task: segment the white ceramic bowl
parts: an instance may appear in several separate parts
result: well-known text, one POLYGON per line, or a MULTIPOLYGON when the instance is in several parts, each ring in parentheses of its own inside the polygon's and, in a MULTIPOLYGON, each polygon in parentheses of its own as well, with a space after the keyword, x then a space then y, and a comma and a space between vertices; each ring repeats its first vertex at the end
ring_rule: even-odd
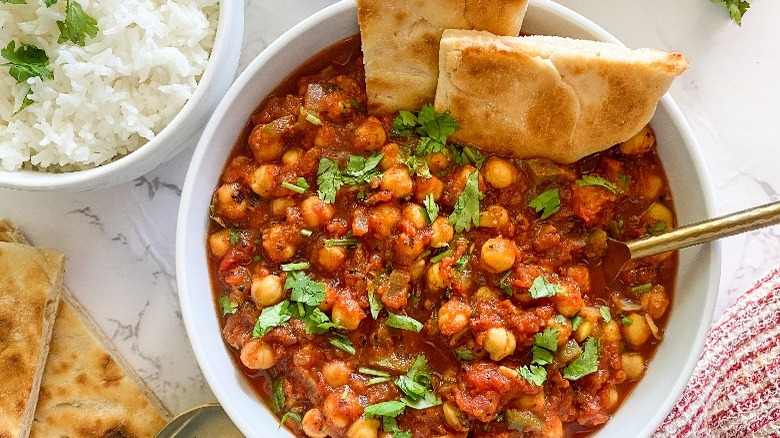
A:
MULTIPOLYGON (((358 32, 354 0, 345 0, 310 17, 285 34, 260 54, 236 81, 214 113, 195 152, 184 186, 178 221, 177 238, 177 276, 183 316, 192 345, 202 370, 219 401, 242 432, 250 437, 287 436, 277 429, 278 422, 258 398, 234 365, 221 336, 208 274, 206 239, 210 198, 231 149, 249 117, 258 105, 283 79, 311 56, 335 42, 358 32)), ((646 375, 609 422, 596 436, 644 437, 651 434, 670 411, 692 373, 710 325, 718 287, 720 264, 719 245, 712 244, 682 251, 675 296, 665 339, 658 349, 646 375)), ((664 96, 651 123, 658 139, 659 151, 670 181, 680 223, 685 224, 711 216, 713 203, 710 183, 699 148, 682 114, 669 96, 664 96)), ((548 0, 531 0, 523 28, 528 33, 561 35, 616 42, 615 38, 587 19, 548 0)))
POLYGON ((24 170, 11 172, 0 169, 0 187, 31 190, 57 190, 82 191, 112 186, 127 182, 150 171, 171 158, 194 140, 194 136, 198 133, 230 86, 235 75, 241 51, 244 21, 243 1, 228 0, 219 2, 219 14, 216 34, 209 62, 193 95, 169 124, 150 141, 131 153, 106 164, 93 168, 70 172, 56 173, 24 170))

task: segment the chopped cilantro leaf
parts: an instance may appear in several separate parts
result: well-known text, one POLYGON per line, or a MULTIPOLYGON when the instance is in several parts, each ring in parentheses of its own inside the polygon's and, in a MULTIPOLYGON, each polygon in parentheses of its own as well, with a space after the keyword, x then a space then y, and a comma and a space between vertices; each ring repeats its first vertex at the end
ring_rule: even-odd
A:
POLYGON ((282 271, 287 272, 305 270, 310 268, 311 266, 309 262, 299 262, 295 263, 290 263, 281 265, 281 267, 282 271))
POLYGON ((376 295, 373 289, 368 291, 368 295, 370 308, 370 312, 374 320, 378 319, 379 312, 383 309, 383 305, 380 299, 376 295))
POLYGON ((378 417, 396 417, 404 412, 406 404, 400 401, 387 401, 368 406, 364 409, 364 414, 367 418, 378 417))
POLYGON ((468 255, 465 254, 459 258, 454 264, 455 267, 458 272, 462 272, 465 268, 468 263, 469 259, 468 255))
POLYGON ((24 95, 22 99, 22 103, 20 104, 19 108, 12 113, 12 116, 14 116, 21 112, 23 110, 34 102, 29 96, 32 94, 32 89, 28 88, 24 95))
POLYGON ((271 408, 274 413, 279 413, 284 407, 286 400, 284 389, 284 382, 283 378, 278 378, 276 379, 272 379, 271 384, 272 393, 271 402, 271 408))
POLYGON ((318 196, 327 203, 331 203, 335 202, 336 195, 338 191, 343 184, 343 180, 337 162, 329 158, 322 157, 320 161, 317 174, 318 196))
POLYGON ((529 289, 529 293, 532 299, 547 298, 552 297, 558 294, 563 292, 563 288, 559 285, 548 282, 543 276, 537 276, 529 289))
POLYGON ((239 243, 240 239, 240 234, 238 230, 234 229, 230 229, 228 230, 229 236, 229 241, 231 245, 235 245, 239 243))
POLYGON ((622 184, 627 186, 631 184, 631 180, 629 176, 624 174, 620 174, 618 177, 622 184))
POLYGON ((432 154, 437 153, 443 153, 447 151, 446 147, 444 144, 437 141, 429 137, 421 137, 419 140, 414 153, 418 156, 423 156, 432 154))
POLYGON ((408 316, 395 314, 388 311, 388 317, 386 323, 388 326, 399 329, 417 332, 419 333, 423 328, 423 324, 413 318, 408 316))
POLYGON ((390 377, 390 374, 384 371, 376 370, 369 368, 361 367, 357 369, 359 373, 371 376, 382 377, 390 377))
POLYGON ((406 110, 400 110, 398 116, 393 120, 392 127, 392 135, 411 135, 413 131, 417 124, 417 118, 413 112, 406 110))
POLYGON ((54 74, 48 67, 49 59, 45 52, 34 45, 26 44, 20 44, 17 50, 14 41, 10 41, 6 47, 0 51, 0 55, 9 62, 0 65, 10 67, 9 74, 19 83, 23 82, 32 77, 40 77, 43 79, 54 79, 54 74))
POLYGON ((322 125, 322 122, 315 112, 309 110, 301 106, 300 109, 300 114, 305 120, 314 125, 322 125))
POLYGON ((373 385, 382 383, 386 383, 391 381, 391 377, 373 377, 367 381, 367 385, 373 385))
POLYGON ((284 285, 284 290, 292 290, 290 300, 315 307, 321 304, 325 298, 325 284, 311 280, 306 274, 300 271, 292 271, 287 274, 287 278, 284 285))
MULTIPOLYGON (((0 3, 15 4, 26 4, 26 0, 0 0, 0 3)), ((45 0, 45 2, 46 4, 48 0, 45 0)))
POLYGON ((454 251, 450 248, 449 248, 431 257, 430 262, 433 263, 437 263, 444 259, 445 258, 452 255, 454 251))
POLYGON ((459 233, 470 230, 472 226, 479 226, 479 216, 480 210, 479 201, 485 197, 479 190, 478 181, 479 172, 475 170, 468 177, 463 191, 458 198, 452 213, 449 217, 449 224, 454 226, 456 232, 459 233))
POLYGON ((549 189, 540 194, 533 200, 529 204, 529 206, 535 209, 537 213, 542 213, 540 220, 543 220, 548 218, 560 209, 560 201, 558 189, 549 189))
POLYGON ((555 319, 557 323, 562 324, 566 324, 566 318, 562 315, 558 314, 560 315, 556 315, 555 319))
POLYGON ((450 152, 452 156, 452 160, 457 164, 461 165, 472 164, 477 168, 481 168, 486 160, 487 157, 474 148, 468 146, 457 144, 452 144, 450 147, 450 152))
POLYGON ((295 184, 287 182, 282 182, 281 186, 295 193, 302 194, 309 188, 309 185, 305 179, 301 177, 298 177, 295 184))
POLYGON ((291 319, 290 304, 290 300, 285 300, 271 307, 264 308, 256 322, 252 334, 253 339, 261 337, 274 328, 282 325, 291 319))
POLYGON ((293 412, 288 412, 283 415, 283 416, 280 421, 278 429, 279 428, 280 429, 288 419, 291 419, 295 421, 300 424, 302 424, 302 420, 301 416, 297 413, 293 412))
POLYGON ((429 193, 423 201, 424 208, 422 210, 424 214, 427 224, 431 225, 438 216, 439 212, 439 208, 435 201, 432 193, 429 193))
POLYGON ((416 130, 418 134, 429 137, 442 145, 446 143, 447 138, 460 128, 456 121, 450 116, 449 110, 444 113, 437 113, 432 104, 425 104, 417 115, 417 124, 421 125, 416 130))
POLYGON ((411 172, 418 176, 429 180, 432 176, 428 164, 426 160, 415 155, 409 155, 407 159, 403 161, 407 166, 410 171, 411 172))
POLYGON ((610 309, 606 306, 600 306, 599 308, 599 312, 603 318, 606 323, 610 323, 612 320, 610 309))
POLYGON ((577 329, 581 324, 584 320, 582 317, 578 316, 574 316, 571 321, 572 325, 572 330, 577 330, 577 329))
POLYGON ((369 182, 379 174, 378 166, 384 156, 382 153, 376 153, 368 157, 364 157, 359 155, 350 155, 349 160, 344 172, 344 181, 350 185, 356 185, 369 182))
POLYGON ((424 409, 441 404, 441 400, 433 391, 431 384, 431 377, 428 369, 427 358, 422 353, 416 357, 414 362, 406 374, 396 379, 395 383, 405 395, 402 400, 407 406, 416 409, 424 409))
POLYGON ((457 356, 459 360, 464 361, 469 361, 474 360, 475 357, 473 352, 470 350, 465 348, 461 348, 455 350, 457 356))
POLYGON ((350 247, 357 246, 360 242, 355 238, 354 238, 350 231, 344 238, 332 239, 325 239, 325 247, 330 248, 335 246, 350 247))
POLYGON ((616 185, 602 177, 593 175, 583 175, 582 178, 575 181, 576 185, 581 186, 599 186, 605 188, 614 194, 618 194, 618 190, 616 185))
POLYGON ((600 340, 590 337, 585 342, 584 347, 584 351, 579 357, 563 369, 563 378, 570 380, 577 380, 596 371, 598 367, 598 359, 600 352, 600 340))
POLYGON ((513 290, 511 285, 507 283, 506 282, 506 281, 511 274, 513 272, 510 270, 505 273, 500 280, 499 285, 498 284, 499 289, 503 291, 506 295, 511 296, 513 295, 513 290))
POLYGON ((663 233, 667 228, 667 224, 663 221, 659 221, 659 222, 649 226, 647 230, 651 235, 658 235, 663 233))
POLYGON ((347 338, 343 336, 337 336, 330 339, 330 344, 352 355, 356 354, 356 351, 351 341, 347 338))
POLYGON ((66 41, 70 41, 80 46, 84 46, 86 35, 93 38, 97 35, 98 29, 96 20, 84 12, 81 5, 75 1, 67 0, 66 5, 66 17, 64 21, 56 21, 60 31, 60 35, 57 42, 62 43, 66 41))
POLYGON ((540 366, 533 365, 524 366, 518 369, 519 376, 520 376, 530 383, 536 386, 541 386, 546 379, 547 373, 544 367, 540 366))
POLYGON ((713 3, 723 3, 728 10, 731 18, 735 23, 741 26, 741 20, 743 16, 750 7, 749 1, 743 0, 709 0, 713 3))
POLYGON ((643 283, 645 284, 638 285, 631 288, 631 292, 636 293, 642 293, 649 292, 652 288, 653 287, 652 283, 643 283))
POLYGON ((220 308, 222 312, 222 316, 229 314, 235 314, 238 308, 238 303, 233 302, 230 298, 228 294, 224 294, 220 296, 219 301, 220 308))
POLYGON ((552 362, 553 353, 557 352, 557 340, 559 333, 559 329, 553 329, 548 327, 541 333, 534 334, 534 345, 532 348, 532 364, 539 365, 546 365, 552 362))
POLYGON ((625 326, 629 326, 633 324, 633 320, 630 317, 626 316, 622 316, 621 321, 621 323, 625 326))

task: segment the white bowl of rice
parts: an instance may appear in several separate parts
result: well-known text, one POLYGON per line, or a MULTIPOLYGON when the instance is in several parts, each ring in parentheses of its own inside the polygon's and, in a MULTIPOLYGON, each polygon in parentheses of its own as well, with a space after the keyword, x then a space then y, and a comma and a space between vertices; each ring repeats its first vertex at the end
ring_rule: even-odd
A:
POLYGON ((79 191, 111 186, 126 182, 146 173, 172 157, 190 144, 232 82, 239 60, 243 30, 243 2, 230 0, 59 0, 50 6, 39 0, 28 0, 23 4, 0 3, 0 170, 0 187, 34 190, 61 189, 79 191), (37 63, 45 66, 43 70, 29 67, 37 63))

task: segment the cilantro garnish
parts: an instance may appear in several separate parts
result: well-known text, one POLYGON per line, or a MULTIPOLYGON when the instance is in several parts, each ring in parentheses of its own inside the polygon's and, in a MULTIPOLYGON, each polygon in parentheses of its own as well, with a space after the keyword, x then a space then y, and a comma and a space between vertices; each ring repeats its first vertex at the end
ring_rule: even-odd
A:
POLYGON ((9 62, 0 65, 10 67, 9 74, 19 83, 23 82, 32 77, 40 77, 44 79, 53 79, 55 74, 48 68, 49 58, 43 50, 33 45, 21 43, 18 49, 16 49, 15 41, 10 41, 6 47, 0 51, 0 55, 9 62))
POLYGON ((236 314, 238 307, 238 303, 233 302, 227 294, 222 294, 224 295, 220 295, 219 302, 220 308, 222 312, 222 316, 229 314, 236 314))
POLYGON ((450 152, 452 156, 452 160, 457 164, 461 165, 472 164, 477 168, 481 168, 487 158, 487 157, 472 147, 456 144, 450 144, 450 152))
POLYGON ((356 185, 369 182, 379 174, 378 166, 384 156, 382 153, 377 153, 367 157, 356 155, 350 155, 348 163, 344 171, 343 176, 345 183, 352 185, 356 185))
POLYGON ((280 266, 283 272, 297 271, 309 269, 311 266, 309 262, 299 262, 295 263, 292 263, 284 264, 280 266))
POLYGON ((421 354, 416 357, 415 361, 405 375, 399 377, 394 381, 405 395, 401 401, 413 409, 424 409, 441 404, 441 400, 434 392, 431 385, 431 377, 427 365, 427 360, 425 356, 421 354))
POLYGON ((340 335, 336 335, 336 336, 330 339, 330 344, 352 355, 355 355, 356 351, 352 343, 349 339, 345 337, 340 335))
POLYGON ((465 254, 459 258, 454 264, 455 267, 458 272, 462 272, 465 268, 468 263, 469 259, 468 255, 465 254))
POLYGON ((540 366, 532 365, 524 366, 518 369, 518 375, 520 376, 530 383, 536 386, 541 386, 546 379, 547 373, 544 367, 540 366))
POLYGON ((709 0, 713 3, 723 3, 728 10, 730 14, 731 19, 740 26, 742 17, 750 7, 749 2, 744 0, 709 0))
POLYGON ((661 221, 649 226, 647 230, 651 235, 657 235, 661 234, 666 230, 667 226, 667 225, 664 221, 661 221))
POLYGON ((599 308, 599 312, 603 318, 606 323, 610 323, 612 320, 610 309, 606 306, 600 306, 599 308))
POLYGON ((620 174, 618 177, 622 184, 627 186, 631 184, 631 180, 629 176, 624 174, 620 174))
POLYGON ((62 43, 66 41, 70 41, 80 46, 84 46, 86 36, 94 38, 98 33, 97 21, 83 11, 82 6, 76 1, 67 0, 66 5, 66 17, 64 21, 56 21, 60 31, 60 35, 57 42, 62 43))
POLYGON ((645 284, 638 285, 631 288, 631 292, 636 293, 642 293, 649 292, 652 288, 653 287, 652 283, 643 283, 645 284))
POLYGON ((316 307, 324 301, 325 297, 325 284, 313 281, 304 273, 300 271, 292 271, 288 273, 284 286, 284 289, 292 290, 290 298, 291 301, 299 302, 307 305, 316 307))
POLYGON ((256 322, 252 334, 253 339, 261 337, 274 328, 280 326, 290 320, 291 316, 289 300, 285 300, 273 306, 264 308, 261 313, 256 322))
POLYGON ((364 409, 364 414, 367 418, 378 417, 396 417, 404 412, 406 404, 400 401, 387 401, 368 406, 364 409))
POLYGON ((234 229, 229 229, 228 232, 230 245, 235 245, 239 243, 240 239, 240 233, 238 230, 234 229))
POLYGON ((363 367, 359 367, 357 372, 371 376, 380 377, 390 377, 390 374, 384 371, 376 370, 368 368, 363 367))
POLYGON ((560 209, 560 201, 558 189, 549 189, 539 195, 529 203, 529 206, 535 209, 537 213, 542 213, 540 220, 543 220, 548 218, 560 209))
POLYGON ((445 258, 452 255, 454 251, 450 248, 449 248, 431 257, 430 262, 433 263, 437 263, 444 259, 445 258))
POLYGON ((370 182, 373 179, 378 176, 380 172, 378 166, 384 156, 379 152, 368 157, 364 157, 359 155, 350 155, 348 163, 343 172, 339 169, 338 163, 334 160, 325 157, 321 158, 318 169, 318 175, 317 179, 318 189, 318 196, 324 201, 328 203, 334 203, 338 191, 343 184, 353 185, 357 185, 370 182))
POLYGON ((26 0, 0 0, 0 3, 17 4, 26 4, 26 0))
POLYGON ((398 115, 393 121, 391 135, 404 135, 408 136, 412 134, 413 131, 417 124, 417 116, 413 112, 406 110, 401 110, 398 115))
POLYGON ((621 321, 621 323, 625 326, 629 326, 633 324, 633 320, 630 317, 626 316, 622 316, 621 321))
POLYGON ((616 185, 602 177, 598 176, 590 175, 583 175, 582 178, 575 181, 575 184, 582 187, 587 186, 599 186, 605 188, 614 194, 618 194, 618 189, 616 185))
POLYGON ((438 216, 439 212, 439 208, 435 201, 433 194, 429 193, 423 201, 424 208, 422 210, 427 224, 431 225, 438 216))
POLYGON ((270 402, 271 400, 271 408, 274 413, 279 413, 284 407, 286 400, 284 389, 284 382, 282 378, 278 378, 271 381, 272 396, 270 402))
POLYGON ((577 380, 596 371, 598 367, 598 359, 600 352, 600 340, 590 337, 585 341, 584 348, 584 352, 574 361, 564 368, 563 373, 563 377, 569 380, 577 380))
POLYGON ((513 290, 511 285, 507 283, 506 282, 506 281, 511 274, 513 272, 510 270, 505 273, 500 280, 498 285, 499 289, 503 291, 506 295, 511 296, 513 295, 513 290))
POLYGON ((419 333, 423 327, 423 324, 413 318, 408 316, 395 314, 388 311, 388 316, 386 322, 388 326, 399 329, 417 332, 419 333))
POLYGON ((282 182, 281 186, 295 193, 299 194, 303 194, 309 187, 308 183, 303 177, 298 177, 295 184, 287 182, 282 182))
POLYGON ((302 420, 301 416, 297 413, 293 412, 288 412, 283 415, 283 416, 280 421, 278 428, 280 429, 288 419, 292 419, 300 424, 302 424, 302 420))
POLYGON ((409 136, 413 133, 417 133, 420 137, 419 141, 415 150, 415 155, 420 156, 447 151, 446 144, 447 138, 460 128, 460 127, 450 115, 449 111, 442 113, 437 113, 432 104, 427 104, 417 113, 405 110, 400 111, 398 115, 393 121, 391 135, 398 136, 409 136))
POLYGON ((577 330, 577 329, 581 324, 584 320, 582 317, 578 316, 574 316, 571 321, 572 325, 572 330, 577 330))
POLYGON ((479 216, 480 210, 479 201, 485 197, 479 190, 478 180, 479 172, 476 170, 468 176, 463 192, 460 195, 448 220, 449 224, 454 226, 456 232, 459 233, 470 230, 473 225, 479 227, 479 216))
POLYGON ((322 125, 322 122, 315 112, 308 110, 302 106, 300 108, 300 114, 305 120, 314 125, 322 125))
POLYGON ((318 196, 327 203, 331 203, 335 202, 336 194, 343 184, 338 164, 335 160, 323 157, 320 161, 317 174, 318 196))
POLYGON ((541 333, 534 334, 534 344, 532 348, 532 364, 539 365, 546 365, 552 363, 553 354, 557 351, 557 340, 559 333, 559 329, 553 329, 548 327, 541 333))
POLYGON ((529 289, 529 293, 532 299, 547 298, 552 297, 558 294, 563 292, 563 288, 559 285, 552 283, 548 282, 543 276, 537 276, 529 289))
POLYGON ((462 349, 456 349, 455 351, 457 356, 459 360, 464 361, 469 361, 474 360, 475 357, 473 352, 471 350, 464 348, 460 348, 462 349))
POLYGON ((353 236, 350 231, 344 238, 330 239, 325 239, 324 242, 326 247, 329 248, 336 246, 350 247, 359 245, 359 241, 353 236))
POLYGON ((376 295, 374 289, 368 291, 368 296, 370 308, 370 312, 374 320, 378 319, 379 312, 383 309, 383 305, 381 301, 376 295))

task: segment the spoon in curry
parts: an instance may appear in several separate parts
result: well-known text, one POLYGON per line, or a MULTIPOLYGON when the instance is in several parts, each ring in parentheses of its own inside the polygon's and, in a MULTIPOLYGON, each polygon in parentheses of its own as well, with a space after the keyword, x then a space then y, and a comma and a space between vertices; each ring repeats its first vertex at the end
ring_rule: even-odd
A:
POLYGON ((629 260, 646 257, 680 249, 780 223, 780 200, 771 203, 723 216, 698 222, 678 228, 663 234, 628 242, 622 242, 608 238, 606 253, 601 265, 607 285, 612 283, 629 260))

